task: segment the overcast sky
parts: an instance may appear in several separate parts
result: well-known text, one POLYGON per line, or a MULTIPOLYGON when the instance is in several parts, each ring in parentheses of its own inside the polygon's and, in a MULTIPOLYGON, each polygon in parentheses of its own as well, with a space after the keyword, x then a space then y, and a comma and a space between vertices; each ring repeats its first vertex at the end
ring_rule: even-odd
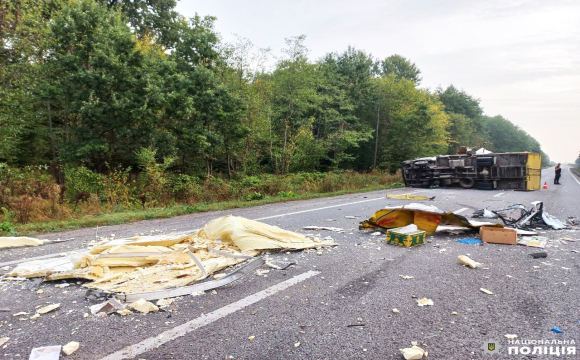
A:
POLYGON ((479 99, 486 115, 502 115, 526 131, 540 142, 544 151, 556 162, 574 161, 580 152, 580 1, 576 0, 488 0, 482 1, 448 0, 345 1, 339 0, 247 0, 243 1, 223 0, 181 0, 176 9, 185 16, 210 15, 217 17, 216 28, 225 42, 236 42, 235 34, 251 40, 256 47, 270 47, 276 56, 285 45, 284 38, 305 34, 311 59, 315 60, 329 52, 342 52, 350 45, 383 59, 393 54, 400 54, 415 63, 421 69, 423 80, 420 86, 434 89, 452 84, 479 99))

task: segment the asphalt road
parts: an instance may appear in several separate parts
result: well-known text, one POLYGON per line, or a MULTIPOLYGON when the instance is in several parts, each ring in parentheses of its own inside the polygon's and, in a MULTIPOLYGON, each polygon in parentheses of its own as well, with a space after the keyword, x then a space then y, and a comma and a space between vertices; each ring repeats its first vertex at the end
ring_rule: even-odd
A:
POLYGON ((145 221, 127 225, 79 230, 41 236, 50 239, 71 239, 67 242, 25 249, 0 251, 0 263, 83 248, 98 235, 119 238, 139 234, 180 232, 199 228, 213 218, 231 213, 304 233, 316 233, 302 230, 304 226, 313 225, 345 228, 343 233, 321 231, 320 236, 332 236, 340 245, 322 252, 275 252, 266 256, 296 261, 296 265, 285 270, 271 270, 267 277, 251 276, 217 290, 217 295, 188 296, 176 300, 170 311, 131 316, 83 317, 91 303, 84 299, 85 290, 78 281, 65 288, 55 288, 64 281, 41 284, 40 293, 26 289, 30 282, 0 282, 0 308, 9 308, 10 312, 0 312, 0 337, 11 338, 0 351, 6 359, 27 359, 33 347, 65 344, 74 340, 81 344, 78 352, 61 358, 86 359, 119 358, 119 351, 145 340, 152 348, 135 356, 139 359, 403 359, 398 349, 408 347, 415 341, 430 353, 428 359, 576 359, 579 355, 508 355, 506 334, 516 334, 519 340, 580 341, 580 309, 578 305, 580 265, 580 248, 580 229, 542 232, 550 239, 547 259, 534 259, 528 254, 540 251, 536 248, 495 244, 465 245, 455 241, 475 234, 429 236, 426 245, 410 249, 387 245, 383 236, 357 230, 358 223, 387 205, 409 204, 404 200, 386 199, 386 193, 415 193, 437 197, 428 203, 446 211, 462 210, 463 216, 483 207, 494 209, 517 203, 527 204, 536 200, 544 201, 546 210, 562 220, 572 217, 579 219, 580 182, 565 167, 560 186, 553 184, 553 168, 544 171, 542 181, 547 181, 549 189, 531 192, 448 189, 401 189, 269 205, 245 209, 189 215, 170 219, 145 221), (61 308, 36 320, 29 320, 36 306, 60 302, 61 308), (466 255, 483 264, 485 268, 471 269, 458 264, 457 255, 466 255), (482 346, 493 339, 501 347, 497 355, 484 354, 482 346), (418 307, 416 299, 431 298, 435 305, 418 307), (558 241, 563 237, 575 238, 577 242, 558 241), (550 330, 557 326, 565 332, 558 334, 550 330), (491 290, 493 295, 482 293, 479 288, 491 290), (12 316, 19 312, 29 312, 28 316, 12 316), (413 279, 403 279, 399 275, 411 275, 413 279), (175 332, 184 335, 171 340, 175 332))

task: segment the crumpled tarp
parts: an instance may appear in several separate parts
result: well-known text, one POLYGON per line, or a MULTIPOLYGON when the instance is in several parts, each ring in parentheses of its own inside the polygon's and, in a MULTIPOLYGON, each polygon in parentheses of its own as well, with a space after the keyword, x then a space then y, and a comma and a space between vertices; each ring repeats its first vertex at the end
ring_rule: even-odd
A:
POLYGON ((476 229, 482 226, 492 226, 503 227, 503 225, 494 223, 469 220, 463 216, 452 212, 445 212, 434 206, 414 203, 411 204, 393 207, 388 207, 375 212, 371 218, 362 222, 358 230, 365 230, 378 228, 389 229, 403 227, 410 224, 416 224, 419 229, 425 231, 428 235, 432 235, 437 229, 439 225, 448 225, 476 229))
POLYGON ((27 237, 0 237, 0 248, 20 247, 27 246, 38 246, 44 244, 48 240, 43 240, 27 237))
POLYGON ((172 236, 148 236, 102 242, 84 252, 80 252, 56 259, 39 260, 20 264, 5 276, 28 277, 44 277, 48 280, 75 278, 93 280, 84 287, 111 292, 133 293, 159 290, 189 285, 227 267, 243 262, 265 250, 276 249, 294 250, 338 245, 334 240, 324 240, 310 239, 300 234, 284 230, 277 227, 235 216, 225 216, 212 221, 199 231, 188 235, 172 236))
POLYGON ((511 205, 505 208, 490 211, 486 209, 477 210, 473 213, 473 217, 478 217, 499 218, 503 221, 505 225, 512 226, 521 229, 541 227, 551 227, 552 229, 559 230, 566 227, 563 222, 546 212, 542 201, 535 201, 531 203, 531 206, 528 210, 523 204, 517 204, 511 205))

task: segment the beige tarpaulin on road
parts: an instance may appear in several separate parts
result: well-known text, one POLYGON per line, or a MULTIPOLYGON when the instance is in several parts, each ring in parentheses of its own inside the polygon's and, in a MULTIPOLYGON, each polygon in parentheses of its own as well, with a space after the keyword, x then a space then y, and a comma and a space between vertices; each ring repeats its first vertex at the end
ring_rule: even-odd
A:
POLYGON ((227 267, 243 262, 259 254, 262 250, 279 249, 295 250, 338 245, 332 240, 324 240, 310 239, 300 234, 284 230, 277 227, 235 216, 225 216, 212 221, 197 233, 173 237, 163 236, 137 237, 103 242, 84 252, 55 259, 39 260, 20 264, 6 276, 33 277, 44 277, 48 280, 75 278, 93 280, 84 287, 111 292, 131 293, 161 290, 189 285, 227 267))
POLYGON ((25 246, 38 246, 44 244, 48 240, 43 240, 27 237, 0 237, 0 248, 22 247, 25 246))
POLYGON ((425 231, 429 235, 434 233, 439 225, 449 225, 475 229, 482 226, 494 226, 503 227, 503 225, 489 222, 484 222, 469 220, 463 216, 450 212, 445 212, 434 206, 430 206, 416 203, 393 207, 388 207, 375 212, 371 218, 365 221, 359 226, 359 230, 375 229, 376 228, 390 229, 403 227, 413 223, 417 225, 418 229, 425 231))
POLYGON ((403 194, 387 194, 387 198, 399 199, 404 200, 426 200, 429 198, 428 197, 423 195, 403 194))

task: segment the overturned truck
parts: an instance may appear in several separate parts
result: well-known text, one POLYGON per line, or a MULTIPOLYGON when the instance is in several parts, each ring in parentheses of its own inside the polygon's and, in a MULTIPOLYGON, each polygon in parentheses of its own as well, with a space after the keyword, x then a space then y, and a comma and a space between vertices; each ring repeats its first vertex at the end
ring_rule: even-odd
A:
POLYGON ((519 153, 496 153, 474 154, 467 152, 463 154, 447 155, 440 155, 433 157, 427 157, 408 160, 402 162, 402 171, 405 185, 411 187, 427 187, 425 188, 459 186, 466 189, 473 188, 483 190, 503 189, 522 190, 538 190, 541 186, 541 155, 527 152, 519 153))

